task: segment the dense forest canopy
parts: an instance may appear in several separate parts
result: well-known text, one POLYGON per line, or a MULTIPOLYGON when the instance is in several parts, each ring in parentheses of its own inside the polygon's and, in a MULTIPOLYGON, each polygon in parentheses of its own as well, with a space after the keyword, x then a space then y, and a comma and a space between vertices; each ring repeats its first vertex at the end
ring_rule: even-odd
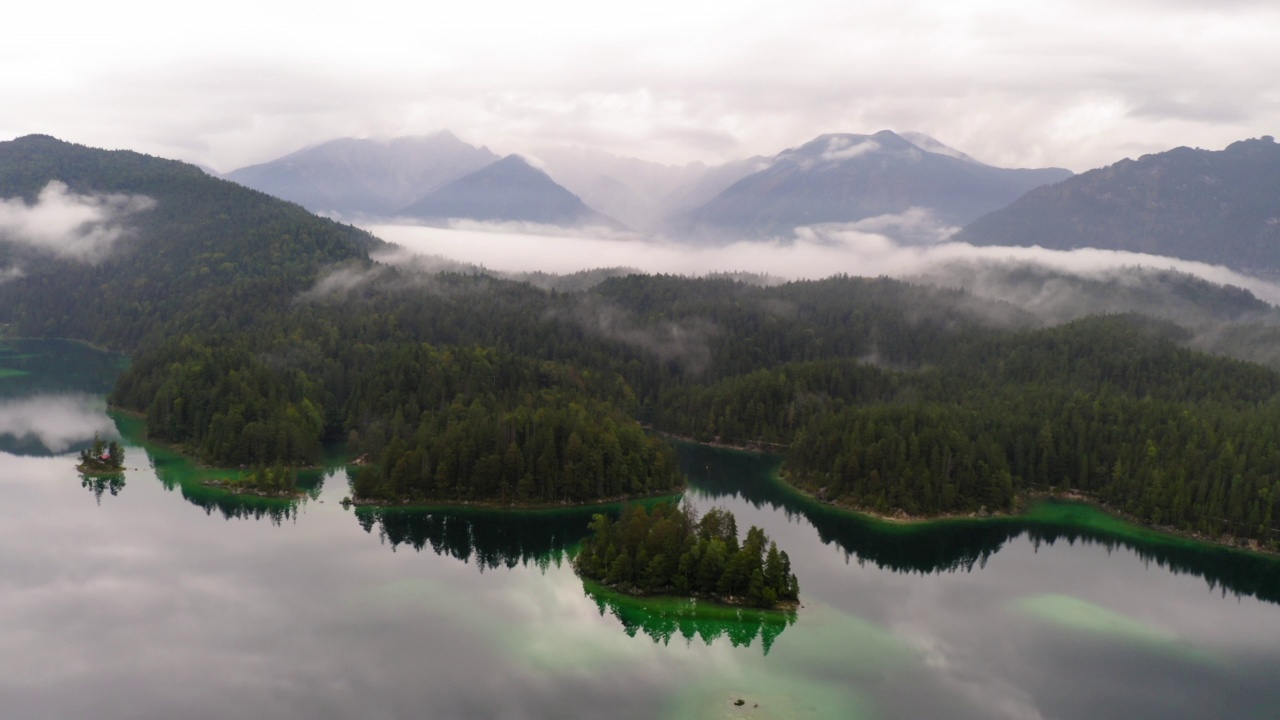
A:
POLYGON ((699 595, 725 602, 767 609, 799 601, 799 584, 791 569, 789 557, 757 527, 752 526, 740 542, 734 514, 715 507, 699 518, 693 508, 660 503, 650 512, 640 505, 630 505, 616 522, 604 513, 593 516, 590 531, 573 563, 582 576, 633 594, 699 595))
MULTIPOLYGON (((1226 534, 1277 546, 1274 522, 1280 500, 1280 375, 1271 368, 1189 350, 1204 339, 1171 321, 1130 314, 1091 316, 1046 329, 1027 309, 965 290, 886 279, 842 276, 764 286, 729 276, 697 278, 600 273, 596 283, 521 282, 474 272, 435 272, 371 261, 372 237, 178 163, 33 137, 0 144, 0 195, 34 203, 51 180, 78 193, 144 194, 156 204, 123 220, 128 226, 105 258, 91 263, 0 238, 0 266, 21 268, 21 276, 0 284, 0 321, 19 334, 72 336, 131 350, 133 361, 112 392, 111 403, 144 414, 150 436, 181 445, 207 463, 258 467, 314 465, 325 443, 345 440, 364 461, 352 488, 357 500, 383 502, 574 503, 671 492, 681 484, 670 450, 647 429, 731 444, 763 443, 785 451, 788 480, 828 500, 887 513, 933 514, 1005 511, 1026 490, 1080 491, 1145 521, 1216 536, 1226 534)), ((1267 314, 1248 293, 1174 281, 1179 302, 1209 308, 1205 313, 1267 314)), ((1253 357, 1275 330, 1239 325, 1221 335, 1253 357)))

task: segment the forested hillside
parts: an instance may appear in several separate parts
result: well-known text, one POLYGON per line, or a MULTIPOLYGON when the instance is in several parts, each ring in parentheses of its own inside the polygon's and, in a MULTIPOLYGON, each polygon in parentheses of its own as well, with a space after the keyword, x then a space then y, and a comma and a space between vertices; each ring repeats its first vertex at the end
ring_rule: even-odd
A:
POLYGON ((957 293, 916 288, 888 281, 843 278, 766 290, 725 279, 694 280, 633 276, 607 280, 592 291, 562 294, 479 275, 439 275, 390 270, 367 273, 364 281, 323 295, 308 294, 281 308, 262 309, 253 326, 234 332, 191 332, 142 349, 111 395, 113 403, 146 413, 149 435, 184 445, 207 462, 226 465, 307 464, 317 461, 323 441, 345 439, 370 462, 356 481, 356 497, 366 500, 447 499, 574 501, 657 493, 676 486, 673 459, 664 444, 641 433, 639 422, 666 418, 662 394, 780 361, 820 360, 873 352, 880 341, 886 356, 904 362, 941 353, 948 322, 982 336, 981 326, 956 306, 957 293), (852 335, 848 314, 832 309, 834 296, 869 299, 852 335), (936 310, 939 319, 916 322, 906 316, 936 310))
MULTIPOLYGON (((24 274, 0 286, 0 313, 21 333, 70 335, 132 350, 132 363, 117 383, 110 402, 144 414, 149 435, 181 445, 207 463, 261 467, 315 464, 325 443, 344 441, 365 460, 352 487, 357 500, 383 502, 565 503, 668 493, 680 485, 671 450, 645 428, 730 444, 767 443, 786 452, 787 479, 829 500, 886 513, 935 514, 1009 510, 1022 490, 1081 491, 1148 522, 1277 545, 1273 522, 1280 499, 1280 375, 1271 368, 1188 350, 1204 340, 1172 322, 1136 315, 1100 315, 1045 329, 1029 311, 964 290, 843 276, 764 287, 725 277, 618 276, 570 293, 474 273, 435 273, 368 261, 369 235, 312 217, 292 205, 203 176, 192 167, 137 155, 89 150, 40 137, 0 145, 6 187, 32 203, 51 179, 63 178, 76 192, 144 194, 155 204, 124 219, 132 224, 103 258, 90 262, 10 239, 0 261, 24 274)), ((1180 284, 1174 279, 1180 301, 1247 315, 1266 312, 1246 292, 1180 284)), ((1238 327, 1233 348, 1274 336, 1238 327)))
POLYGON ((316 281, 321 268, 338 261, 367 258, 369 248, 382 244, 366 232, 311 215, 303 208, 207 175, 195 166, 127 151, 103 151, 35 135, 0 143, 0 199, 44 209, 46 215, 102 207, 119 197, 137 198, 137 211, 93 228, 86 242, 110 233, 119 236, 113 243, 99 242, 99 252, 87 256, 51 251, 48 246, 27 242, 24 233, 0 231, 0 268, 18 276, 0 284, 0 323, 11 323, 19 334, 83 338, 114 349, 129 350, 183 327, 233 331, 251 325, 259 308, 284 303, 316 281), (41 193, 51 183, 63 183, 76 201, 42 202, 41 193))
POLYGON ((664 450, 639 434, 637 422, 701 440, 786 448, 788 479, 830 499, 881 512, 925 514, 1010 510, 1019 490, 1082 490, 1144 519, 1208 533, 1270 539, 1277 481, 1271 428, 1280 422, 1280 375, 1266 367, 1190 351, 1187 333, 1172 323, 1135 316, 1098 316, 1043 330, 1018 311, 965 294, 882 279, 838 278, 763 288, 730 280, 632 276, 608 279, 590 290, 559 294, 479 275, 418 275, 400 270, 373 275, 354 288, 296 304, 249 332, 218 341, 198 353, 179 339, 139 355, 112 399, 147 411, 151 432, 197 447, 211 462, 266 462, 328 439, 348 438, 371 462, 356 479, 357 497, 549 501, 611 497, 671 487, 664 450), (201 394, 200 376, 184 369, 213 367, 213 356, 240 359, 208 377, 265 378, 212 393, 221 403, 198 418, 184 397, 201 394))

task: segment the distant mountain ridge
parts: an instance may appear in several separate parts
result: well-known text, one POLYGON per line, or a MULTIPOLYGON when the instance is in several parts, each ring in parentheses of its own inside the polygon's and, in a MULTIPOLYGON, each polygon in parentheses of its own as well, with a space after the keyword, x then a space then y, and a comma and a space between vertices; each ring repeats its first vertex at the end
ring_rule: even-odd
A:
POLYGON ((956 239, 978 245, 1038 246, 1062 250, 1089 247, 1147 253, 1223 265, 1249 274, 1280 276, 1280 148, 1269 135, 1258 139, 1239 141, 1218 152, 1182 147, 1086 172, 1059 184, 1033 190, 1009 206, 978 219, 957 234, 956 239))
POLYGON ((239 169, 226 174, 226 178, 277 197, 295 202, 314 212, 349 219, 361 217, 386 217, 453 180, 497 161, 500 157, 483 147, 477 148, 462 141, 447 130, 427 135, 402 137, 386 140, 341 138, 303 149, 272 161, 239 169))
POLYGON ((940 224, 961 225, 1007 204, 1032 188, 1066 179, 1073 173, 1064 169, 1006 169, 985 165, 922 134, 901 135, 885 129, 872 135, 827 134, 775 156, 765 168, 743 177, 712 199, 677 218, 672 227, 698 233, 745 238, 787 234, 799 226, 826 223, 850 223, 879 216, 903 214, 914 208, 928 210, 940 224))
POLYGON ((769 158, 759 156, 708 167, 700 163, 664 165, 581 147, 543 149, 535 173, 505 165, 459 184, 454 184, 497 163, 500 158, 489 150, 468 145, 449 132, 387 140, 338 139, 229 173, 225 177, 320 213, 348 220, 374 221, 403 217, 423 221, 456 218, 576 225, 599 224, 630 227, 683 239, 747 239, 790 234, 797 226, 827 223, 851 223, 878 217, 908 215, 911 223, 872 228, 911 243, 936 235, 935 229, 957 227, 1011 202, 1029 189, 1070 177, 1070 171, 1055 168, 1026 170, 991 167, 926 135, 885 131, 872 135, 828 134, 769 158), (907 227, 922 223, 930 227, 922 232, 907 227))
POLYGON ((513 154, 451 182, 397 212, 398 217, 429 221, 441 221, 449 219, 467 219, 489 222, 526 222, 564 226, 599 225, 621 228, 621 224, 589 207, 580 199, 520 156, 513 154))

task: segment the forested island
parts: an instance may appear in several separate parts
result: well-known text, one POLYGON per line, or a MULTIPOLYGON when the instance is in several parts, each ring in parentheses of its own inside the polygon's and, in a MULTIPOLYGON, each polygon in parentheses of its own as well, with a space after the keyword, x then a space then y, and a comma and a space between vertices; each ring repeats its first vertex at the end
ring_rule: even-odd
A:
POLYGON ((104 441, 96 432, 93 443, 79 453, 79 463, 76 469, 86 475, 119 474, 123 468, 125 453, 124 448, 116 441, 104 441))
MULTIPOLYGON (((0 241, 0 269, 22 269, 0 287, 0 321, 20 335, 77 337, 131 354, 108 402, 143 416, 148 437, 175 445, 209 466, 257 468, 315 466, 325 445, 342 442, 366 461, 354 475, 353 496, 364 503, 579 504, 668 493, 682 485, 671 451, 658 432, 732 445, 766 444, 784 451, 786 480, 827 501, 884 515, 931 516, 1011 512, 1021 492, 1077 493, 1142 522, 1204 537, 1280 549, 1280 375, 1274 367, 1228 357, 1275 359, 1277 312, 1250 294, 1171 273, 1144 273, 1089 289, 1092 306, 1127 308, 1138 285, 1195 312, 1211 333, 1138 313, 1102 314, 1055 324, 1014 305, 955 288, 854 276, 782 283, 746 276, 681 277, 601 271, 574 277, 511 279, 473 269, 377 263, 383 244, 374 237, 177 163, 33 137, 0 144, 0 197, 33 198, 53 179, 79 191, 142 194, 154 201, 96 266, 0 241)), ((1025 278, 1010 270, 1007 283, 1068 283, 1040 271, 1025 278)))
POLYGON ((663 503, 648 511, 641 505, 631 504, 616 522, 606 515, 597 513, 591 521, 590 532, 573 563, 579 575, 626 593, 636 595, 702 596, 724 604, 739 604, 766 609, 797 606, 800 589, 788 557, 759 528, 752 526, 740 544, 735 516, 726 510, 714 507, 699 518, 692 507, 663 503))

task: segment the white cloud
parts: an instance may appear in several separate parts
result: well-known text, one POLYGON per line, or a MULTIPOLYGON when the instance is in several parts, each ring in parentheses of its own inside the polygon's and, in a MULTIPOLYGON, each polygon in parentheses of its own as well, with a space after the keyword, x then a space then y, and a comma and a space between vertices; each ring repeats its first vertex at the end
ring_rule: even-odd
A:
POLYGON ((0 239, 8 239, 53 253, 59 257, 89 262, 101 260, 126 230, 122 222, 128 216, 154 207, 155 202, 146 196, 121 194, 83 195, 70 192, 64 183, 52 180, 39 194, 33 205, 20 198, 0 199, 0 239))
POLYGON ((105 412, 105 404, 101 399, 85 395, 58 395, 54 396, 40 396, 13 401, 0 402, 0 435, 9 435, 20 441, 35 439, 51 452, 60 453, 78 443, 92 439, 96 433, 104 437, 115 435, 114 425, 105 412))
MULTIPOLYGON (((1094 249, 1059 251, 1033 247, 976 247, 964 243, 942 242, 926 245, 903 245, 856 224, 798 228, 794 237, 769 241, 742 241, 723 246, 696 246, 665 240, 622 239, 605 233, 570 236, 530 235, 477 225, 468 230, 386 225, 368 227, 376 235, 416 253, 442 256, 504 272, 540 271, 560 274, 601 267, 634 267, 643 272, 700 275, 713 272, 747 272, 792 279, 827 277, 837 273, 905 278, 928 275, 945 285, 948 267, 960 263, 1032 263, 1075 275, 1098 276, 1123 268, 1170 269, 1200 277, 1211 282, 1245 288, 1267 303, 1280 304, 1280 286, 1205 263, 1128 252, 1094 249)), ((926 224, 922 216, 909 214, 893 218, 896 222, 926 224)))
POLYGON ((837 161, 850 159, 867 153, 871 153, 880 149, 880 144, 872 139, 854 143, 847 137, 834 137, 829 140, 822 156, 824 161, 837 161))
POLYGON ((1090 167, 1181 144, 1214 148, 1274 130, 1280 118, 1274 79, 1280 71, 1280 47, 1273 41, 1280 10, 1274 2, 1044 0, 1031 6, 1002 0, 833 3, 808 0, 783 5, 749 0, 727 14, 718 6, 668 2, 529 4, 509 0, 408 10, 390 0, 368 0, 359 11, 289 2, 229 0, 218 13, 176 17, 158 0, 113 5, 70 0, 15 7, 0 35, 0 92, 6 102, 0 137, 44 131, 82 142, 182 157, 226 170, 341 135, 372 136, 422 132, 448 127, 505 153, 549 143, 583 144, 664 162, 719 161, 779 151, 825 133, 917 128, 993 165, 1090 167))
POLYGON ((334 296, 340 296, 366 283, 375 280, 385 272, 382 267, 376 267, 368 269, 356 266, 335 268, 319 279, 313 287, 301 295, 300 300, 324 300, 334 296))
POLYGON ((957 232, 961 228, 946 225, 936 217, 930 208, 913 207, 902 213, 881 215, 863 219, 849 225, 848 229, 860 232, 885 235, 907 244, 933 244, 941 242, 957 232))

